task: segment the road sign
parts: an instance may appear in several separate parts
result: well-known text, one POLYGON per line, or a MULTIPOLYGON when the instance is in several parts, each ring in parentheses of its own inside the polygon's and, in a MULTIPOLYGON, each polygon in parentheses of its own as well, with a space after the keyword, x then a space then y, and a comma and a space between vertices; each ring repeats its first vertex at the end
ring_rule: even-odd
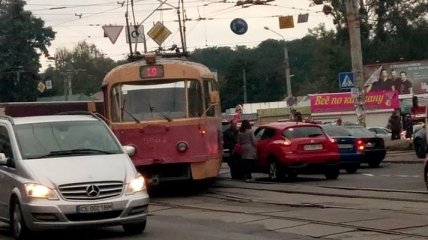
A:
POLYGON ((42 94, 44 92, 46 88, 45 84, 42 84, 44 83, 40 81, 37 86, 37 88, 42 94))
POLYGON ((141 25, 137 25, 133 26, 128 26, 126 29, 126 42, 129 43, 129 42, 134 43, 144 43, 145 39, 144 34, 144 27, 141 25), (131 40, 128 39, 130 38, 131 40), (128 33, 129 31, 129 35, 128 33))
POLYGON ((340 72, 339 75, 339 85, 340 89, 350 89, 355 87, 354 78, 353 72, 340 72))
POLYGON ((47 80, 45 81, 46 89, 52 89, 52 81, 51 80, 47 80))
POLYGON ((236 34, 241 35, 247 32, 248 28, 248 25, 245 20, 244 20, 240 18, 234 18, 230 24, 230 27, 233 33, 234 32, 236 34))
POLYGON ((167 37, 171 35, 171 33, 169 29, 165 27, 162 23, 158 21, 150 30, 148 33, 148 37, 149 36, 159 45, 160 45, 165 41, 167 37))
POLYGON ((104 35, 109 38, 112 43, 115 44, 123 28, 123 26, 110 26, 106 25, 102 27, 104 31, 104 35))

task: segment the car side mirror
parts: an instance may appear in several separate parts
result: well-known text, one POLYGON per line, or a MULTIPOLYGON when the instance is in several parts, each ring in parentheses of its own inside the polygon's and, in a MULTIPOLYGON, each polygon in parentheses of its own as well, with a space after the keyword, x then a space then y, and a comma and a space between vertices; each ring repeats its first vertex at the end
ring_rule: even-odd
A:
POLYGON ((4 153, 0 153, 0 165, 7 165, 8 164, 8 160, 5 154, 4 153))
POLYGON ((130 145, 127 145, 123 146, 123 149, 125 153, 129 156, 133 156, 135 154, 136 150, 135 146, 130 145))

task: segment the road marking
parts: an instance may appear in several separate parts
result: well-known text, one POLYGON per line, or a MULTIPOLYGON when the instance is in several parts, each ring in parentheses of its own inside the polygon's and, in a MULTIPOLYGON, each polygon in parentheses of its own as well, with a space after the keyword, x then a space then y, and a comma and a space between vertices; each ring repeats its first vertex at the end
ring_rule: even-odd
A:
POLYGON ((392 177, 409 178, 419 178, 423 176, 420 175, 398 175, 382 174, 378 175, 370 174, 360 174, 362 175, 372 177, 392 177))

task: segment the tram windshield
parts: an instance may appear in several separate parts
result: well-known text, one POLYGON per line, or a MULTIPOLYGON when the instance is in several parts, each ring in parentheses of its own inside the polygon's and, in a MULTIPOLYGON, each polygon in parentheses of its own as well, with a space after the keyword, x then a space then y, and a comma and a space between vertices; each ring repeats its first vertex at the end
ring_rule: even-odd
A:
POLYGON ((203 112, 202 89, 199 82, 195 80, 173 80, 171 81, 160 80, 148 81, 134 83, 118 84, 112 90, 112 122, 135 121, 164 120, 171 121, 174 119, 183 118, 200 117, 203 112))

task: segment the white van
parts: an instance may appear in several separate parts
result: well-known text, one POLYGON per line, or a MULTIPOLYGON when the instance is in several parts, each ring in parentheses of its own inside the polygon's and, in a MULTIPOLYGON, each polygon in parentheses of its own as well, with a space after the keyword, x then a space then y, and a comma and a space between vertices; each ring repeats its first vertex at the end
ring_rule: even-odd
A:
POLYGON ((144 179, 136 170, 128 155, 134 154, 135 148, 128 146, 122 147, 114 135, 105 123, 94 115, 56 115, 13 118, 4 116, 0 116, 0 220, 10 224, 13 235, 17 239, 26 239, 32 231, 51 229, 72 228, 93 226, 122 225, 125 231, 131 233, 139 233, 145 230, 149 200, 145 185, 144 179))

